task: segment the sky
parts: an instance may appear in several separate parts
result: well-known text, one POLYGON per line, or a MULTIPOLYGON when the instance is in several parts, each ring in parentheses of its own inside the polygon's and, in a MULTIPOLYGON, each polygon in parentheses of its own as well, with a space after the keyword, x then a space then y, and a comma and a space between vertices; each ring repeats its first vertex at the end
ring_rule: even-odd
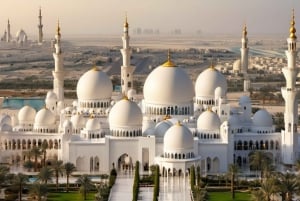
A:
POLYGON ((38 13, 40 5, 42 9, 44 32, 45 35, 54 35, 58 18, 61 25, 61 30, 62 34, 71 35, 81 35, 85 34, 92 35, 108 35, 113 34, 119 35, 122 31, 125 15, 127 13, 129 25, 131 29, 139 27, 143 29, 148 28, 155 29, 159 29, 161 33, 170 33, 172 30, 180 28, 183 33, 195 33, 198 29, 207 34, 240 34, 243 26, 246 22, 249 35, 256 34, 284 33, 288 32, 291 15, 291 9, 295 9, 296 25, 300 37, 300 0, 1 0, 0 15, 0 34, 2 35, 6 27, 8 17, 11 23, 11 29, 13 36, 21 28, 30 35, 37 35, 38 13))

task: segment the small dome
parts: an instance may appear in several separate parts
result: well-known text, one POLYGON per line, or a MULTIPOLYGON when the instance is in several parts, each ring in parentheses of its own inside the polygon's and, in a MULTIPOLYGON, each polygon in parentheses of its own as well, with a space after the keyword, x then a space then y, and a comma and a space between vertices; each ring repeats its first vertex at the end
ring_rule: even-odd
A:
POLYGON ((57 95, 52 91, 48 91, 46 96, 46 100, 57 100, 57 95))
POLYGON ((8 124, 6 125, 11 125, 12 123, 11 117, 7 114, 1 114, 0 119, 0 123, 1 125, 8 124))
POLYGON ((219 118, 217 114, 214 112, 210 110, 203 112, 199 117, 197 121, 197 128, 201 130, 219 130, 220 128, 221 123, 219 118))
POLYGON ((134 89, 130 89, 129 91, 128 89, 127 96, 129 99, 135 98, 134 97, 136 94, 136 90, 134 89))
POLYGON ((237 60, 233 63, 233 71, 241 71, 241 60, 239 59, 237 60))
POLYGON ((64 109, 64 102, 62 101, 58 101, 57 106, 57 110, 60 111, 64 109))
POLYGON ((230 116, 228 120, 229 125, 233 127, 240 127, 241 126, 241 122, 238 115, 236 114, 234 114, 230 116))
POLYGON ((73 108, 74 107, 77 107, 78 103, 77 99, 76 101, 75 99, 72 103, 73 108))
POLYGON ((72 123, 75 129, 76 128, 83 128, 85 125, 85 121, 82 115, 78 114, 76 114, 72 116, 71 119, 72 123))
POLYGON ((253 125, 257 127, 272 127, 273 123, 272 117, 265 109, 261 109, 259 110, 254 114, 253 119, 253 125))
POLYGON ((101 128, 99 119, 94 118, 90 118, 87 122, 86 125, 86 129, 91 131, 92 130, 99 130, 101 128))
POLYGON ((0 131, 4 132, 8 132, 12 131, 12 126, 7 124, 1 124, 0 131))
POLYGON ((249 96, 243 95, 245 96, 241 96, 239 100, 239 105, 251 104, 251 100, 249 96))
POLYGON ((63 128, 68 128, 72 127, 72 122, 68 119, 66 119, 63 124, 63 128))
POLYGON ((101 71, 96 67, 95 67, 82 75, 77 84, 77 95, 79 100, 93 100, 110 99, 112 95, 112 83, 107 74, 101 71))
POLYGON ((18 118, 19 122, 34 122, 35 116, 36 116, 36 112, 35 109, 30 106, 27 105, 23 107, 19 110, 18 114, 18 118))
POLYGON ((136 103, 131 101, 126 98, 124 98, 116 103, 111 109, 110 113, 109 114, 109 121, 110 127, 119 127, 142 126, 143 117, 142 114, 141 110, 136 103))
POLYGON ((226 79, 222 73, 221 73, 213 67, 210 67, 202 72, 198 77, 195 84, 195 89, 196 97, 203 97, 210 98, 214 98, 215 93, 215 89, 219 87, 221 88, 222 96, 225 96, 227 92, 227 83, 226 79))
POLYGON ((193 149, 193 142, 194 144, 193 136, 191 132, 188 128, 184 126, 179 123, 177 123, 171 127, 166 133, 164 137, 164 150, 167 151, 183 151, 187 149, 193 149))
POLYGON ((45 108, 44 108, 37 112, 37 113, 35 117, 35 123, 33 123, 37 126, 52 126, 54 125, 56 121, 55 116, 49 109, 45 108))
POLYGON ((155 132, 154 132, 157 137, 162 138, 163 138, 168 129, 173 125, 172 122, 168 121, 169 120, 165 120, 160 122, 155 126, 155 132))
POLYGON ((192 101, 194 96, 193 84, 188 74, 180 67, 167 67, 163 65, 154 69, 149 75, 146 80, 144 84, 144 98, 148 103, 165 104, 169 104, 186 103, 192 101))

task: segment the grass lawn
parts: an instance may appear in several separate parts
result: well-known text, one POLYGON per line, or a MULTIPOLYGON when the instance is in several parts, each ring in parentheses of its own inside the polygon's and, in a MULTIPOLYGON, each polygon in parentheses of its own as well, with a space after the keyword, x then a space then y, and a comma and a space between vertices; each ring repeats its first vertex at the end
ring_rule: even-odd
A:
MULTIPOLYGON (((67 192, 62 192, 60 193, 49 193, 47 197, 47 201, 82 201, 84 200, 82 196, 79 192, 73 192, 65 193, 67 192)), ((88 193, 87 196, 87 201, 94 201, 94 198, 95 192, 91 193, 88 193)))
MULTIPOLYGON (((233 201, 231 198, 231 192, 208 192, 209 197, 209 201, 233 201)), ((240 192, 236 192, 235 195, 235 199, 234 201, 251 201, 251 194, 247 192, 244 193, 240 192)))

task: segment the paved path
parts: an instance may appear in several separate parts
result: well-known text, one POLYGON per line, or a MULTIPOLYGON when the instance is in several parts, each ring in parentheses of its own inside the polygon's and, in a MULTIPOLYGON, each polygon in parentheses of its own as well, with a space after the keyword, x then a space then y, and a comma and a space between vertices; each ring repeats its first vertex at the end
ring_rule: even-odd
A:
POLYGON ((133 183, 134 179, 133 176, 120 175, 120 176, 118 175, 115 183, 111 190, 111 193, 109 201, 132 201, 132 193, 133 183))
POLYGON ((159 201, 191 201, 190 191, 190 187, 188 178, 184 179, 183 177, 178 177, 174 176, 176 177, 169 177, 168 179, 165 177, 161 177, 160 180, 160 188, 159 201))

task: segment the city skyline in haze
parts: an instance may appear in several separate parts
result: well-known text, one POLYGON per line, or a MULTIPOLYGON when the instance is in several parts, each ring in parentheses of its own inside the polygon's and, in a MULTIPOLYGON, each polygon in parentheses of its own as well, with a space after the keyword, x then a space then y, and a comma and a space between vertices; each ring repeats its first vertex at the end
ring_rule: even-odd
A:
POLYGON ((67 35, 119 35, 122 31, 125 15, 127 12, 129 24, 131 31, 136 28, 147 29, 157 29, 162 33, 169 33, 173 30, 180 28, 183 34, 195 34, 198 30, 205 34, 240 34, 244 24, 247 24, 249 34, 281 34, 288 33, 290 18, 291 20, 291 10, 295 8, 295 20, 297 29, 300 19, 300 1, 292 0, 283 1, 281 0, 253 0, 249 1, 231 0, 212 0, 208 1, 202 0, 189 0, 176 2, 173 0, 153 0, 149 1, 127 0, 62 0, 29 0, 25 1, 17 0, 11 0, 1 4, 0 21, 0 36, 4 33, 9 18, 11 27, 11 32, 14 38, 16 32, 21 28, 30 35, 37 35, 38 15, 39 6, 42 8, 43 24, 44 26, 43 31, 46 37, 54 34, 56 29, 58 18, 61 25, 62 34, 67 35))

